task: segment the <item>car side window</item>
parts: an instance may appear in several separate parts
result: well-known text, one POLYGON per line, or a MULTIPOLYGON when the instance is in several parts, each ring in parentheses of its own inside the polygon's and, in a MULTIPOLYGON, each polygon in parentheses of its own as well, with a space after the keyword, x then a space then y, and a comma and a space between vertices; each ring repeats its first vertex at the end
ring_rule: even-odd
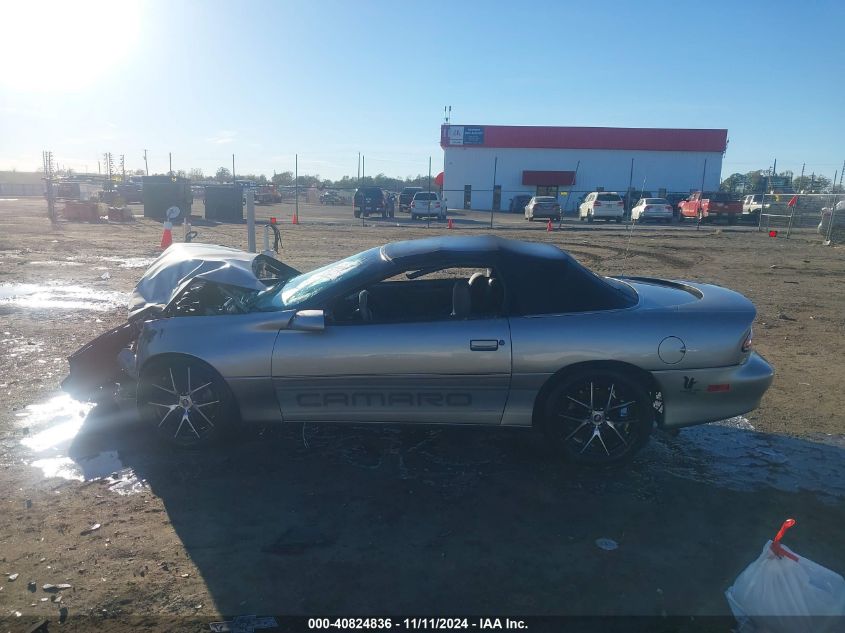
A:
POLYGON ((429 270, 412 269, 355 290, 334 301, 327 309, 327 320, 332 325, 355 325, 463 320, 495 317, 504 314, 505 296, 503 283, 494 268, 482 266, 448 267, 429 270))

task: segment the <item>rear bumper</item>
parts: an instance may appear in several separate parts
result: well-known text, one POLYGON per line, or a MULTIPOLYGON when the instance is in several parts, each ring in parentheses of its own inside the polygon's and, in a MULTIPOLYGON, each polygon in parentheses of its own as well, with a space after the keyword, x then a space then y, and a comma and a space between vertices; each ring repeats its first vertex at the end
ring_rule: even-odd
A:
POLYGON ((763 396, 773 381, 774 370, 765 359, 755 353, 751 353, 747 361, 740 365, 726 367, 691 370, 656 371, 652 374, 660 386, 664 405, 663 424, 664 428, 677 428, 726 419, 746 413, 758 407, 763 396))

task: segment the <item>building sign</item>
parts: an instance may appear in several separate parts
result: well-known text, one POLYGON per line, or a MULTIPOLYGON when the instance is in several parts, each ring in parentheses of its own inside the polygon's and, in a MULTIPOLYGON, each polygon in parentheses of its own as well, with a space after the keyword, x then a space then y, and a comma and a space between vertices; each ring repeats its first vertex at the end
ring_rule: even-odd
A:
POLYGON ((575 184, 575 171, 538 171, 526 170, 522 172, 522 184, 530 186, 571 186, 575 184))
POLYGON ((448 126, 447 142, 449 146, 478 145, 484 145, 484 127, 476 126, 448 126))

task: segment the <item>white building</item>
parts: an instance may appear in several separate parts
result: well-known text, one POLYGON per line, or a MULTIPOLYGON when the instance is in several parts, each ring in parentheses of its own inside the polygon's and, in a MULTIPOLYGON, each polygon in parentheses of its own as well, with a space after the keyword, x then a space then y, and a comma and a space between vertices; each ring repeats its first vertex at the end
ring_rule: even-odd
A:
POLYGON ((441 129, 441 145, 444 150, 443 190, 449 207, 486 210, 494 208, 507 210, 511 199, 517 194, 557 196, 565 210, 573 211, 576 200, 584 193, 597 190, 616 191, 623 195, 630 189, 657 196, 669 193, 686 193, 701 189, 718 190, 721 180, 721 163, 727 144, 727 129, 692 129, 445 125, 441 129))

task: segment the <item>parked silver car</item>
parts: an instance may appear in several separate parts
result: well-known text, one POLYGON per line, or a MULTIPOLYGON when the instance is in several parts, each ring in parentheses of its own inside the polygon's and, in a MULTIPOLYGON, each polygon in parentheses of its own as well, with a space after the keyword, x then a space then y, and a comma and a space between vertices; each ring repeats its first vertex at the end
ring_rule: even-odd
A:
POLYGON ((532 221, 536 218, 544 218, 553 219, 557 221, 561 220, 561 208, 555 197, 549 196, 533 196, 524 209, 524 216, 526 220, 532 221))
POLYGON ((237 428, 240 421, 466 424, 540 428, 563 456, 579 463, 607 464, 627 459, 645 444, 654 425, 670 429, 727 418, 755 409, 771 382, 774 370, 751 349, 754 306, 740 294, 714 285, 636 277, 602 278, 553 245, 482 237, 440 237, 391 243, 373 248, 303 274, 267 256, 202 244, 174 244, 148 269, 132 296, 129 321, 95 340, 70 358, 71 372, 62 387, 81 398, 118 384, 137 383, 137 406, 151 428, 178 445, 203 444, 237 428))

